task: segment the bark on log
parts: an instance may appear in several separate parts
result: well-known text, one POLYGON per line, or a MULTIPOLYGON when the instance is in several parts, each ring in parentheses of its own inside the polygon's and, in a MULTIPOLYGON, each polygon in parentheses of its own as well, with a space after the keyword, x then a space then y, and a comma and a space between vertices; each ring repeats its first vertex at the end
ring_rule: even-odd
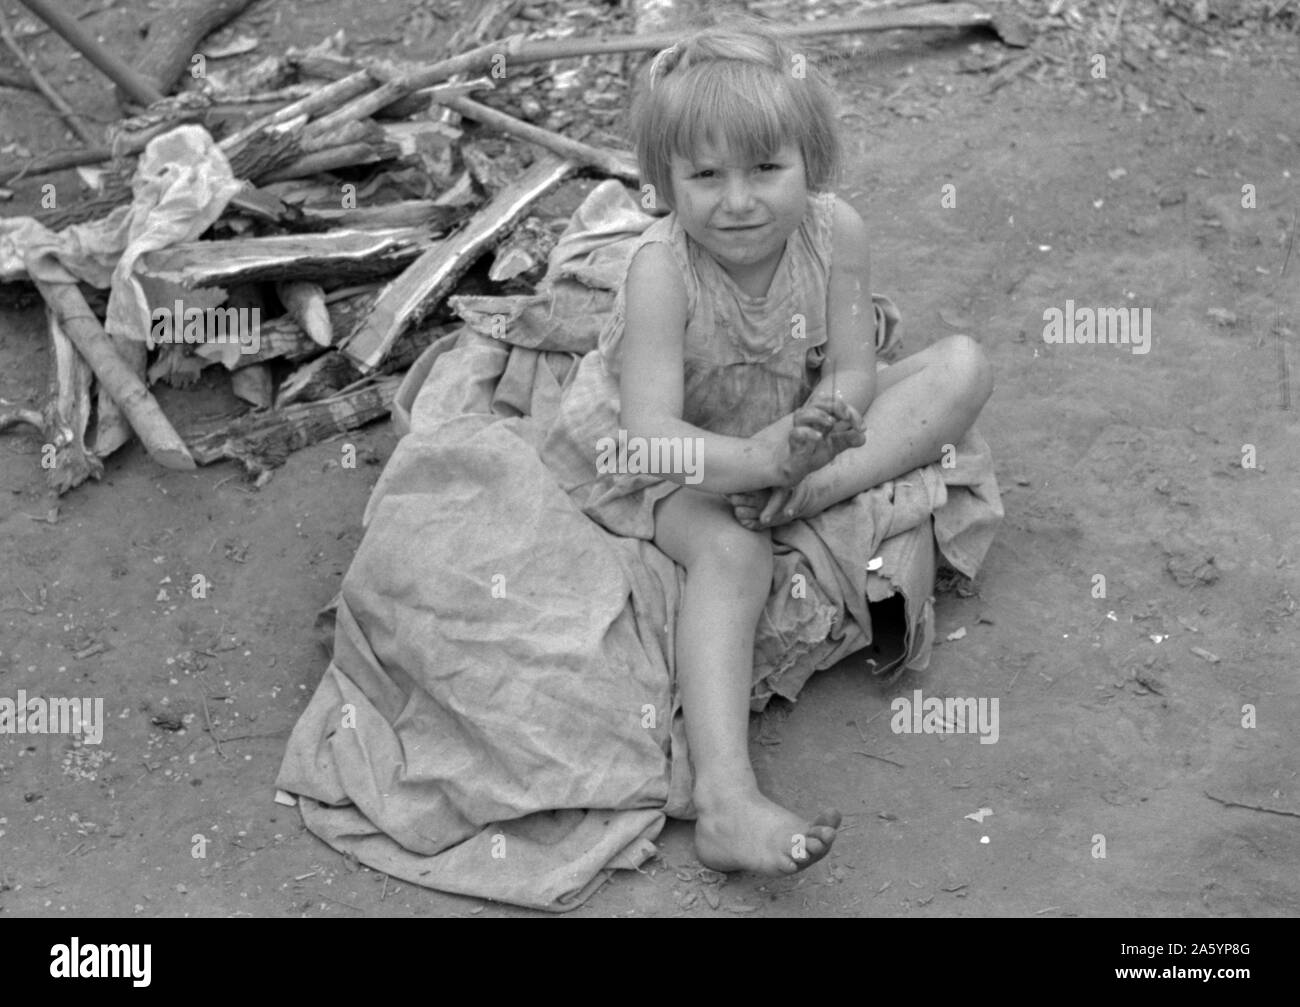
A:
POLYGON ((464 229, 423 254, 381 293, 370 313, 356 333, 341 347, 365 375, 375 371, 402 332, 428 314, 476 259, 519 222, 535 202, 558 185, 576 169, 574 163, 547 155, 537 161, 515 184, 500 192, 472 218, 464 229))
POLYGON ((303 206, 300 211, 303 223, 292 229, 299 230, 323 230, 342 226, 359 230, 371 230, 420 227, 436 234, 446 232, 470 214, 469 208, 464 206, 442 206, 431 200, 406 200, 391 203, 347 209, 303 206))
POLYGON ((401 383, 401 377, 388 377, 354 391, 317 402, 292 405, 282 409, 250 413, 217 429, 204 433, 196 433, 189 441, 193 456, 202 466, 226 458, 239 461, 249 475, 259 475, 282 464, 290 454, 337 433, 346 431, 387 416, 397 389, 401 383))
POLYGON ((362 376, 353 363, 340 353, 330 351, 302 366, 282 382, 275 399, 275 408, 280 409, 298 402, 317 401, 330 397, 343 388, 359 380, 362 376))
POLYGON ((401 154, 398 145, 380 141, 352 143, 329 148, 304 155, 296 160, 273 171, 255 176, 255 180, 261 182, 275 182, 304 177, 343 168, 395 159, 401 154))
POLYGON ((117 354, 98 320, 90 310, 76 284, 36 281, 36 285, 56 316, 59 324, 108 392, 120 406, 151 457, 167 468, 194 469, 194 460, 151 394, 129 365, 117 354))
POLYGON ((141 256, 139 269, 149 275, 191 288, 295 279, 372 279, 383 277, 413 262, 435 243, 431 233, 421 227, 369 232, 352 230, 313 234, 183 243, 141 256))

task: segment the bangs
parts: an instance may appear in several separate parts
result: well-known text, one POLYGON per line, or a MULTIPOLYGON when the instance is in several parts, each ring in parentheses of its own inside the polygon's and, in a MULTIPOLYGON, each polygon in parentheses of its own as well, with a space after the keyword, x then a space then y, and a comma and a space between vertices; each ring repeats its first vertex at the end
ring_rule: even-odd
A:
POLYGON ((751 62, 728 61, 690 68, 681 74, 662 106, 664 129, 657 134, 663 138, 665 164, 674 154, 690 160, 706 145, 724 150, 731 156, 752 163, 771 156, 787 142, 797 139, 791 125, 801 121, 799 110, 780 74, 751 62))

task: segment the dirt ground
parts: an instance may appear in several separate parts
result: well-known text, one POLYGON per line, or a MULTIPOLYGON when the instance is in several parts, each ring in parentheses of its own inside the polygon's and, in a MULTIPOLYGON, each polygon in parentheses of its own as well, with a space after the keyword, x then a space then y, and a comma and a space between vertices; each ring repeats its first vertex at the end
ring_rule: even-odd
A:
MULTIPOLYGON (((755 765, 773 797, 802 808, 839 806, 847 823, 827 861, 792 879, 714 878, 694 860, 687 823, 671 822, 642 872, 618 874, 573 916, 1272 916, 1300 914, 1300 796, 1294 724, 1300 721, 1296 609, 1300 434, 1292 389, 1284 401, 1285 353, 1299 367, 1300 260, 1282 271, 1298 210, 1300 36, 1282 33, 1173 51, 1093 80, 1081 62, 1071 83, 1022 77, 987 95, 988 75, 955 72, 976 35, 894 32, 873 36, 835 71, 846 101, 847 172, 842 190, 874 230, 873 286, 901 305, 907 352, 958 330, 978 336, 995 367, 997 388, 979 424, 995 455, 1007 517, 975 585, 940 595, 937 647, 929 670, 882 688, 852 659, 814 680, 796 705, 777 704, 752 725, 755 765), (1151 352, 1113 345, 1047 345, 1043 311, 1076 306, 1151 308, 1151 352), (923 695, 985 698, 999 703, 999 738, 891 732, 891 699, 923 695)), ((12 916, 529 916, 525 911, 419 889, 348 862, 304 830, 296 810, 271 800, 284 742, 327 663, 312 620, 335 592, 360 537, 363 505, 396 441, 386 423, 298 453, 258 491, 229 463, 184 474, 159 468, 134 444, 107 460, 105 478, 62 497, 52 523, 36 433, 26 429, 0 437, 0 695, 103 696, 108 724, 99 747, 55 735, 0 735, 0 913, 12 916), (343 440, 356 444, 364 465, 340 467, 343 440), (206 600, 189 595, 195 573, 212 583, 206 600), (186 723, 178 732, 153 724, 168 711, 186 723)), ((392 44, 411 5, 373 0, 359 29, 349 1, 257 5, 245 23, 268 45, 315 40, 346 26, 364 54, 392 44)), ((10 304, 0 312, 0 399, 38 406, 48 367, 41 310, 10 304)), ((3 89, 3 160, 72 143, 38 95, 3 89)), ((26 43, 72 101, 108 122, 117 114, 97 73, 49 34, 26 43)), ((154 390, 176 419, 218 414, 233 404, 225 379, 209 368, 200 391, 154 390)), ((87 25, 130 52, 146 3, 95 3, 87 25)), ((42 179, 25 179, 1 210, 31 213, 42 179)))

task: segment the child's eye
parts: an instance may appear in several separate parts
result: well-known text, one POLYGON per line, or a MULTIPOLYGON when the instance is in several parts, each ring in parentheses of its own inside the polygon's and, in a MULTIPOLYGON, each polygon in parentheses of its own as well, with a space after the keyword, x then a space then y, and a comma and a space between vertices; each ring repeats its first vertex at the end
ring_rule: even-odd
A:
POLYGON ((759 170, 764 172, 771 171, 775 171, 780 169, 780 165, 772 162, 766 162, 758 166, 759 170))
POLYGON ((714 175, 713 169, 703 169, 695 173, 693 177, 701 179, 711 179, 714 175))

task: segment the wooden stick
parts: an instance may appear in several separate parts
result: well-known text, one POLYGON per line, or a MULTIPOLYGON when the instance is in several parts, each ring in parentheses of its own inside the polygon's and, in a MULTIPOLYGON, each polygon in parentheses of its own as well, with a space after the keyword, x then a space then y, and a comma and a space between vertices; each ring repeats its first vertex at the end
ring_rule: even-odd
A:
POLYGON ((185 71, 191 66, 191 59, 206 36, 239 16, 255 0, 188 0, 174 3, 170 10, 160 12, 153 20, 144 50, 137 62, 140 73, 163 94, 169 93, 185 71))
POLYGON ((312 125, 309 132, 327 132, 344 122, 368 117, 393 102, 414 92, 445 81, 456 75, 490 67, 497 56, 518 47, 521 38, 517 36, 509 40, 490 42, 459 56, 438 62, 400 78, 387 81, 375 90, 363 95, 312 125))
POLYGON ((394 343, 406 328, 422 319, 450 290, 454 284, 482 253, 491 247, 524 216, 535 202, 558 185, 576 169, 575 163, 547 155, 540 159, 517 181, 500 192, 472 218, 464 229, 424 253, 381 293, 367 318, 341 349, 367 375, 377 370, 394 343))
POLYGON ((166 468, 192 469, 196 466, 188 450, 142 381, 114 350, 106 334, 75 283, 53 283, 37 280, 35 285, 56 316, 60 325, 105 388, 120 406, 151 456, 166 468))
POLYGON ((334 109, 355 97, 374 88, 378 83, 368 70, 362 69, 318 90, 316 94, 289 104, 278 110, 259 119, 222 141, 219 145, 226 152, 244 144, 253 136, 265 128, 286 123, 300 116, 311 117, 322 111, 334 109))
POLYGON ((889 758, 860 750, 853 750, 854 754, 857 754, 901 768, 906 768, 905 765, 889 758))
POLYGON ((46 79, 18 44, 11 31, 7 16, 0 8, 0 37, 27 71, 34 85, 46 98, 82 142, 92 146, 99 143, 99 139, 89 130, 59 93, 46 79))
POLYGON ((1273 814, 1282 816, 1300 818, 1300 812, 1283 809, 1276 809, 1261 805, 1248 804, 1231 801, 1216 796, 1206 791, 1202 791, 1206 797, 1226 807, 1233 807, 1273 814))
POLYGON ((61 36, 134 100, 146 106, 162 99, 164 95, 158 87, 105 48, 80 27, 73 17, 47 0, 19 0, 28 8, 61 36))
POLYGON ((598 148, 528 123, 466 97, 453 97, 440 100, 441 104, 491 129, 528 141, 581 165, 593 167, 609 175, 633 184, 639 180, 639 171, 636 159, 630 152, 605 148, 598 148))

